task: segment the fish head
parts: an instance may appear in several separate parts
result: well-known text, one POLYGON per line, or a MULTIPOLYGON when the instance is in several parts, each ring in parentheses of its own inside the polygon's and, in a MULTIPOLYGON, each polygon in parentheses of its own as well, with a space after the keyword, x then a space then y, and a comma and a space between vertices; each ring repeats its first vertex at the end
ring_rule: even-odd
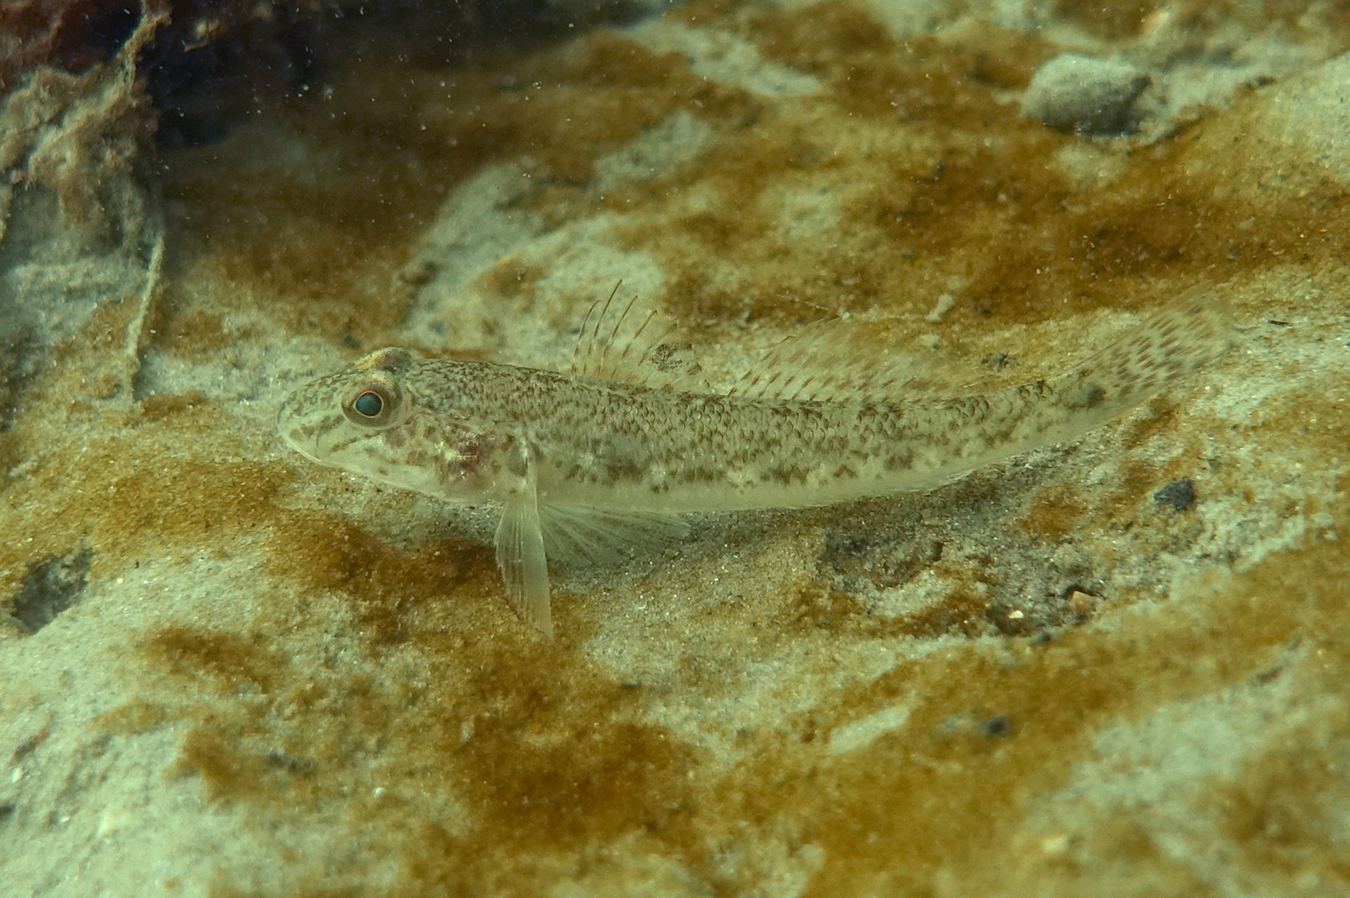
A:
POLYGON ((460 502, 482 501, 491 483, 487 463, 493 441, 467 421, 434 409, 417 395, 417 366, 428 364, 404 350, 390 348, 373 352, 342 371, 310 381, 293 392, 281 405, 277 419, 279 433, 286 444, 309 460, 384 484, 460 502))

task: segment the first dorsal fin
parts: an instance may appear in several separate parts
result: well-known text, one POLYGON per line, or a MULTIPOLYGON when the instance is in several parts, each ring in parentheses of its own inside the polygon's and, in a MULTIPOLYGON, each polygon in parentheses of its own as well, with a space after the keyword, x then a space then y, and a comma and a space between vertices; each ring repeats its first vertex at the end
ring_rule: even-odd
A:
POLYGON ((847 321, 838 317, 812 323, 772 348, 732 388, 731 395, 765 400, 854 402, 889 401, 915 384, 914 360, 906 355, 868 345, 851 338, 847 321))
POLYGON ((659 316, 656 311, 639 304, 636 295, 625 304, 614 303, 621 281, 608 297, 593 304, 583 323, 573 355, 572 374, 585 378, 674 391, 707 393, 709 387, 691 347, 675 337, 675 327, 659 316))

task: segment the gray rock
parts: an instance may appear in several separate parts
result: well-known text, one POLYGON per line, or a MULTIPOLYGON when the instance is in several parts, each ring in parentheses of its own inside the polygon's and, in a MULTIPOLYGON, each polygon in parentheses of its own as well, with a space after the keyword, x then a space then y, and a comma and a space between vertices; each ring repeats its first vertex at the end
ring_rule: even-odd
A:
POLYGON ((1098 59, 1080 54, 1065 53, 1047 62, 1034 75, 1023 99, 1023 114, 1054 129, 1096 135, 1114 135, 1131 133, 1138 125, 1140 117, 1135 102, 1151 83, 1150 76, 1128 62, 1098 59))

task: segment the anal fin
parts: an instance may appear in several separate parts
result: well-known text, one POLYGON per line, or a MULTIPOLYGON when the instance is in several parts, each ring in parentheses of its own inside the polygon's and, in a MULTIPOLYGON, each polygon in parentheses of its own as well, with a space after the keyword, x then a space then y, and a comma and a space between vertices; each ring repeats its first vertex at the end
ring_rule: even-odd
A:
POLYGON ((540 509, 545 544, 550 556, 574 563, 578 562, 611 567, 628 559, 630 552, 647 552, 663 549, 678 542, 687 536, 690 527, 682 517, 665 514, 586 507, 545 505, 540 509))

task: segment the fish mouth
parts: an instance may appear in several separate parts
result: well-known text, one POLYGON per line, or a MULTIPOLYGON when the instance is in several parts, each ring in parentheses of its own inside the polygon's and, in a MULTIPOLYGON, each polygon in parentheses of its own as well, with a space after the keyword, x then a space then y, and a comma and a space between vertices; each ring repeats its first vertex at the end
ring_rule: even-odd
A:
POLYGON ((303 416, 299 414, 299 396, 293 393, 279 407, 276 418, 277 432, 287 447, 312 461, 320 461, 318 454, 320 450, 318 435, 320 428, 317 424, 311 423, 307 426, 303 416))

